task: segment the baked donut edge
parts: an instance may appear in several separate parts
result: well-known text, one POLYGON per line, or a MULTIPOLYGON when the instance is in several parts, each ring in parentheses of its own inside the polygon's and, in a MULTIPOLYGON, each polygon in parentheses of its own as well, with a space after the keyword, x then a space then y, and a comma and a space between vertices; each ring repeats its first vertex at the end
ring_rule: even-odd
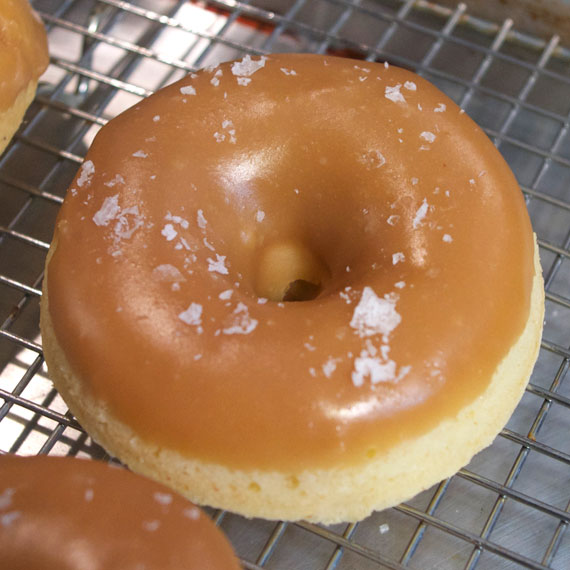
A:
POLYGON ((22 122, 28 108, 31 104, 36 94, 37 84, 37 80, 31 80, 25 88, 19 93, 14 102, 9 108, 0 113, 0 156, 3 153, 22 122))

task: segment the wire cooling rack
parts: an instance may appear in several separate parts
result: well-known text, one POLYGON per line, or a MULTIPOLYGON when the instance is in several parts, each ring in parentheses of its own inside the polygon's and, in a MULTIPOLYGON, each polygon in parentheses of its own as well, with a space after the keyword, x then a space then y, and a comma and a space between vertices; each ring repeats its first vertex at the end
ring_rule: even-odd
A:
POLYGON ((326 527, 302 522, 289 524, 245 519, 227 512, 208 511, 229 537, 246 569, 451 569, 570 568, 570 372, 570 52, 557 36, 543 39, 519 32, 510 20, 493 22, 472 17, 462 3, 451 9, 421 0, 202 0, 34 0, 49 32, 51 61, 24 125, 0 161, 0 453, 47 454, 109 458, 81 429, 49 382, 43 362, 38 320, 44 262, 57 212, 66 190, 96 131, 115 115, 162 86, 201 66, 272 51, 311 51, 393 63, 411 69, 428 78, 456 101, 483 127, 510 164, 520 183, 539 241, 546 286, 546 321, 540 357, 521 404, 494 444, 453 477, 393 509, 376 513, 361 523, 326 527))

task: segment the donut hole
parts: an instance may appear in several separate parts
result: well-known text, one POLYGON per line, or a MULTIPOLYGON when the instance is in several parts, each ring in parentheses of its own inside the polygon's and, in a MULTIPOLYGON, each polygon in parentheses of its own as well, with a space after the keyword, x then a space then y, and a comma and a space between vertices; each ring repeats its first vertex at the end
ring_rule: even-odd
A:
POLYGON ((324 283, 330 275, 328 268, 319 256, 299 241, 291 240, 285 240, 271 243, 263 247, 257 256, 255 280, 255 292, 259 297, 278 302, 290 302, 307 301, 315 299, 321 291, 324 283))
POLYGON ((283 296, 283 301, 288 302, 306 301, 315 299, 319 295, 321 288, 319 285, 302 279, 297 279, 289 284, 283 296))

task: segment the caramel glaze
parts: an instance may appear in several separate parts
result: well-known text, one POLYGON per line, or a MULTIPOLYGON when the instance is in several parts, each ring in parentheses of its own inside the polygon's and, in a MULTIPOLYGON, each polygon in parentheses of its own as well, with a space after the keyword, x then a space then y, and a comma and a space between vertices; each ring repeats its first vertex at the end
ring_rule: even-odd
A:
POLYGON ((1 0, 0 5, 0 112, 5 110, 12 106, 18 94, 32 81, 36 81, 45 70, 48 64, 47 38, 44 27, 39 18, 30 6, 27 0, 1 0))
POLYGON ((3 567, 12 570, 134 570, 143 568, 149 570, 238 570, 239 564, 224 536, 200 509, 161 485, 117 467, 94 461, 46 456, 28 457, 5 456, 0 458, 0 543, 3 567))
POLYGON ((310 55, 270 55, 254 73, 251 60, 201 71, 155 94, 109 123, 97 136, 61 210, 55 236, 57 246, 48 268, 49 308, 56 336, 76 374, 93 396, 108 403, 111 413, 149 440, 192 457, 240 468, 297 470, 358 463, 429 429, 473 400, 486 388, 493 372, 522 331, 528 317, 533 268, 533 235, 524 203, 512 173, 484 133, 440 91, 412 73, 383 65, 310 55), (294 303, 258 302, 254 280, 261 251, 285 240, 311 252, 328 270, 315 300, 294 303), (374 291, 377 312, 364 310, 363 293, 374 291))

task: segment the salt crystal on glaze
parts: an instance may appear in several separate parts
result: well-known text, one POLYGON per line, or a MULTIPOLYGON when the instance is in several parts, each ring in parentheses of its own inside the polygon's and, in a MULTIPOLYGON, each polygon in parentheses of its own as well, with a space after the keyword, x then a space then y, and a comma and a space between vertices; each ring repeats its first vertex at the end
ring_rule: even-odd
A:
POLYGON ((4 510, 11 506, 13 497, 15 493, 15 488, 6 488, 0 495, 0 510, 4 510))
POLYGON ((228 300, 232 297, 233 293, 233 291, 231 288, 220 293, 218 296, 221 300, 228 300))
POLYGON ((170 505, 171 504, 173 500, 173 496, 172 495, 168 493, 156 492, 153 496, 156 501, 160 504, 164 506, 170 505))
POLYGON ((85 184, 90 184, 92 177, 95 172, 94 164, 91 160, 87 160, 82 164, 81 169, 81 173, 77 181, 77 186, 81 188, 85 184))
POLYGON ((446 109, 446 104, 440 102, 436 108, 434 108, 434 112, 440 113, 445 111, 446 109))
POLYGON ((207 224, 207 221, 204 216, 203 211, 202 209, 198 209, 197 214, 197 223, 199 228, 201 229, 205 229, 207 224))
POLYGON ((118 194, 110 197, 106 197, 101 207, 95 214, 92 219, 96 225, 101 226, 107 226, 119 213, 121 209, 118 204, 118 194))
POLYGON ((262 56, 259 60, 253 60, 248 53, 241 61, 234 62, 231 67, 232 74, 242 77, 248 77, 252 75, 260 69, 265 66, 266 58, 262 56))
POLYGON ((108 187, 113 187, 117 184, 125 184, 125 179, 119 174, 117 174, 113 179, 103 184, 108 187))
POLYGON ((401 321, 401 317, 397 312, 395 308, 395 300, 392 296, 378 297, 371 287, 366 286, 363 291, 360 301, 354 310, 350 325, 357 333, 361 337, 373 336, 377 334, 381 334, 387 337, 398 325, 401 321))
POLYGON ((443 241, 447 243, 451 243, 453 240, 452 236, 448 234, 444 234, 442 238, 443 241))
POLYGON ((239 302, 232 315, 232 319, 233 321, 231 325, 223 329, 222 332, 227 335, 240 334, 250 334, 257 327, 258 321, 255 319, 250 317, 248 308, 246 304, 239 302))
POLYGON ((424 197, 424 199, 420 207, 417 211, 413 221, 413 227, 415 230, 419 226, 420 226, 427 213, 429 207, 426 199, 424 197))
POLYGON ((392 262, 394 266, 400 262, 401 262, 405 261, 405 257, 404 253, 400 252, 399 252, 392 254, 392 262))
POLYGON ((184 229, 188 229, 189 227, 189 222, 185 219, 179 216, 175 215, 172 215, 169 211, 165 216, 165 220, 170 221, 171 221, 180 225, 184 229))
POLYGON ((411 81, 406 81, 404 84, 404 88, 411 91, 416 91, 417 89, 417 87, 415 83, 411 81))
POLYGON ((222 256, 216 253, 216 259, 215 261, 210 258, 207 259, 208 263, 208 271, 212 272, 216 272, 225 275, 229 273, 227 267, 226 269, 225 262, 226 256, 222 256))
POLYGON ((202 321, 201 319, 203 308, 201 304, 195 303, 191 303, 188 308, 184 311, 178 314, 178 318, 188 325, 196 326, 200 326, 202 321))
POLYGON ((400 102, 405 103, 406 101, 402 94, 400 92, 402 85, 398 84, 394 86, 386 86, 385 91, 385 97, 390 100, 394 102, 400 102))
POLYGON ((422 139, 428 141, 426 142, 432 143, 435 141, 436 137, 437 136, 433 133, 428 131, 424 131, 419 135, 422 139))
POLYGON ((165 236, 167 241, 171 241, 177 236, 177 232, 172 224, 168 223, 164 227, 161 231, 161 235, 165 236))
POLYGON ((196 95, 196 89, 192 86, 185 86, 180 88, 180 93, 184 95, 196 95))
POLYGON ((145 158, 149 155, 142 150, 139 150, 132 154, 133 157, 140 158, 145 158))
POLYGON ((256 221, 260 223, 261 222, 262 222, 265 217, 265 212, 261 210, 258 210, 256 213, 256 221))
POLYGON ((324 374, 327 378, 330 378, 335 371, 337 367, 336 360, 331 357, 322 365, 322 369, 324 374))
POLYGON ((183 511, 183 515, 191 520, 198 520, 200 517, 200 512, 199 508, 195 507, 191 507, 193 508, 186 509, 183 511))

